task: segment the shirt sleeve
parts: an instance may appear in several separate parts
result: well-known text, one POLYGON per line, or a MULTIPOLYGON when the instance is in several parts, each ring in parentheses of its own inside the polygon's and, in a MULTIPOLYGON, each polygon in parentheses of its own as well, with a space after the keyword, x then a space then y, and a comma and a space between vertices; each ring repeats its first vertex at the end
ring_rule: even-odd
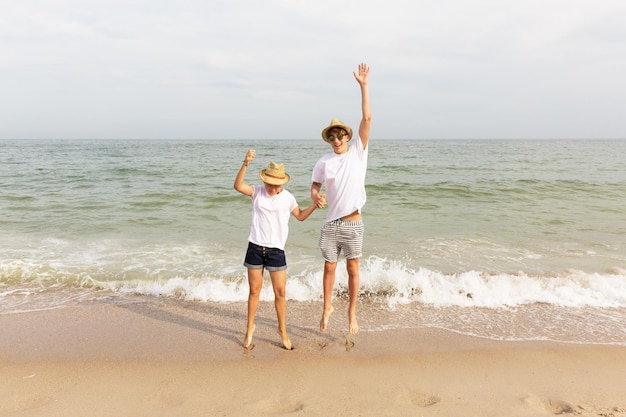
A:
POLYGON ((313 169, 312 176, 312 182, 320 183, 324 183, 325 178, 324 177, 324 164, 323 159, 325 158, 320 158, 315 165, 313 169))

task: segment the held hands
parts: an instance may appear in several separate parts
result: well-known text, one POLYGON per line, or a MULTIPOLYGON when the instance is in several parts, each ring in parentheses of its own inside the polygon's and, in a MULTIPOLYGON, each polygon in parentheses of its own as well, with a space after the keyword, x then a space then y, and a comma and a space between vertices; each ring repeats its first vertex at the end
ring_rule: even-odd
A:
POLYGON ((317 208, 324 208, 326 205, 326 199, 325 194, 317 194, 315 199, 314 202, 317 208))

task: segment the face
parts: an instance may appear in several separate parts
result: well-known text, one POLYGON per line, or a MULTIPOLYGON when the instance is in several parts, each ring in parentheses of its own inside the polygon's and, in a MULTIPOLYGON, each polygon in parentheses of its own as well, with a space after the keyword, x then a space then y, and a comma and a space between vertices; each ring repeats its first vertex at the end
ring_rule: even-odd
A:
POLYGON ((273 196, 279 194, 282 190, 282 185, 275 185, 269 184, 264 182, 265 189, 267 193, 271 196, 273 196))
POLYGON ((346 153, 348 149, 348 142, 350 138, 345 130, 340 128, 334 128, 329 131, 327 136, 327 140, 333 149, 334 153, 341 154, 346 153))

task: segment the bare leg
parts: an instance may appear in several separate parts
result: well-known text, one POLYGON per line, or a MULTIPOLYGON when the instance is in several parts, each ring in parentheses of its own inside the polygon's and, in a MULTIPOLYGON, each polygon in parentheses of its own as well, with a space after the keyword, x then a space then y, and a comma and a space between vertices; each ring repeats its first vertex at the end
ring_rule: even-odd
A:
POLYGON ((327 328, 330 315, 333 313, 334 309, 332 305, 332 294, 334 286, 335 274, 337 263, 333 262, 325 261, 323 282, 324 302, 323 313, 322 318, 320 322, 320 331, 325 332, 327 328))
POLYGON ((272 283, 275 299, 275 306, 278 322, 278 333, 282 341, 283 347, 288 350, 292 350, 292 345, 287 333, 286 324, 286 270, 280 271, 270 271, 270 275, 272 283))
POLYGON ((260 294, 263 282, 263 269, 248 269, 249 292, 248 303, 248 321, 246 334, 244 339, 243 348, 249 349, 253 347, 251 343, 255 327, 254 320, 258 306, 260 294))
POLYGON ((360 278, 359 271, 359 258, 347 259, 348 284, 349 288, 349 305, 348 314, 349 334, 354 335, 358 333, 359 329, 356 316, 356 312, 359 289, 360 278))

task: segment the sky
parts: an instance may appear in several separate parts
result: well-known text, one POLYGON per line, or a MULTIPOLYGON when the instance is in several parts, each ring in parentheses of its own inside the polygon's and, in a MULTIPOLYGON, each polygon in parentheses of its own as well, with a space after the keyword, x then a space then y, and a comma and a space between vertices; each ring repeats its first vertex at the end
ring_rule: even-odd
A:
POLYGON ((352 74, 361 61, 370 65, 369 84, 372 113, 371 138, 390 139, 626 138, 626 1, 622 0, 360 0, 160 0, 0 0, 0 139, 44 138, 183 139, 316 139, 331 119, 338 118, 356 128, 361 116, 359 87, 352 74))

